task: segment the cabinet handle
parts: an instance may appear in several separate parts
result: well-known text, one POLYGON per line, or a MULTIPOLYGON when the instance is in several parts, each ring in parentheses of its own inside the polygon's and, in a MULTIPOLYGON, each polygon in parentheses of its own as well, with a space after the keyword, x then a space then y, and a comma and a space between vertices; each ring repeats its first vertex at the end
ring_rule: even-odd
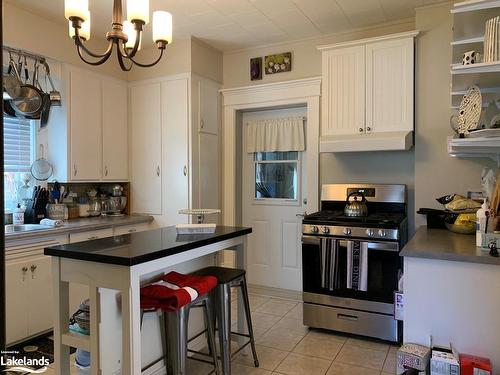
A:
POLYGON ((203 129, 205 124, 204 125, 204 120, 203 117, 200 121, 200 128, 203 129))
POLYGON ((158 164, 156 172, 158 177, 160 176, 160 167, 158 164))
POLYGON ((187 166, 184 166, 183 171, 184 176, 187 176, 187 166))
POLYGON ((363 128, 360 127, 359 130, 359 132, 363 132, 363 128))
POLYGON ((104 171, 105 176, 108 176, 108 168, 106 165, 104 169, 105 173, 104 171))
POLYGON ((28 267, 24 266, 21 270, 22 270, 23 276, 23 281, 25 281, 25 277, 28 270, 28 267))
POLYGON ((35 278, 34 275, 35 270, 36 272, 37 266, 33 264, 32 266, 31 264, 30 270, 31 268, 32 278, 33 279, 35 278))
POLYGON ((74 167, 74 176, 78 175, 77 174, 77 166, 75 162, 74 167))
POLYGON ((89 240, 94 240, 100 238, 97 236, 92 236, 87 239, 89 240))
POLYGON ((367 131, 370 132, 371 131, 371 127, 367 127, 367 131))
POLYGON ((132 228, 128 230, 129 233, 133 233, 137 231, 137 229, 136 228, 132 228))

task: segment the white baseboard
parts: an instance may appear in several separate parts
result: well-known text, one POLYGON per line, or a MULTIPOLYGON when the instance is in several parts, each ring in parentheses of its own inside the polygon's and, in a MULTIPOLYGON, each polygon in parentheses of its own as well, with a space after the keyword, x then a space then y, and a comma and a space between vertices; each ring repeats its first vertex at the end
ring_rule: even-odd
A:
POLYGON ((302 292, 284 289, 270 287, 259 285, 249 284, 248 287, 249 293, 258 294, 272 297, 292 300, 297 301, 302 301, 302 292))

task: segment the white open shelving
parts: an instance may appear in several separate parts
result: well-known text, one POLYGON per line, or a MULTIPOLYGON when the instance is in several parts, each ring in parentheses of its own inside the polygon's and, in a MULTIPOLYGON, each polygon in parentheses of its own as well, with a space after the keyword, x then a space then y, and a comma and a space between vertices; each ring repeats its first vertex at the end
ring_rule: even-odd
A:
MULTIPOLYGON (((451 109, 458 109, 463 96, 471 85, 476 85, 480 88, 483 100, 483 108, 487 106, 489 102, 500 97, 500 61, 474 64, 475 65, 462 65, 462 57, 464 52, 474 50, 483 53, 485 21, 500 14, 500 0, 469 0, 455 3, 451 11, 453 18, 452 63, 450 67, 451 79, 451 109)), ((447 143, 449 155, 455 157, 475 157, 490 158, 500 163, 500 137, 455 138, 450 136, 447 143)))

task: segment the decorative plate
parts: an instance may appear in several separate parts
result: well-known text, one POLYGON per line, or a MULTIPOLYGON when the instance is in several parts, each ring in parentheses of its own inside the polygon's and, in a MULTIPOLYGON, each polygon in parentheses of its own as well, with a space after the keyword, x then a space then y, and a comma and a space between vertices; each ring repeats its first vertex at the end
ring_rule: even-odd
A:
POLYGON ((469 133, 469 131, 477 129, 479 123, 482 107, 482 96, 480 90, 476 85, 472 85, 464 96, 461 103, 459 108, 458 119, 458 132, 465 135, 469 133))

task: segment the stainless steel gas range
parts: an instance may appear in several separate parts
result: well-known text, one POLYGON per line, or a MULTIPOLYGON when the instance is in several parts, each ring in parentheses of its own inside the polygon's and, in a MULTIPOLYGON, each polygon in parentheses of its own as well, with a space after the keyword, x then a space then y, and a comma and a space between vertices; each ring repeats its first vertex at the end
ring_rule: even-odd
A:
POLYGON ((302 242, 304 321, 305 326, 334 330, 373 337, 396 342, 402 339, 402 325, 394 319, 393 293, 398 289, 398 282, 402 269, 399 252, 407 241, 407 206, 405 185, 341 184, 322 185, 321 198, 321 210, 304 218, 302 242), (367 212, 364 216, 354 217, 345 215, 344 209, 348 195, 355 196, 359 199, 356 204, 365 201, 367 212))

